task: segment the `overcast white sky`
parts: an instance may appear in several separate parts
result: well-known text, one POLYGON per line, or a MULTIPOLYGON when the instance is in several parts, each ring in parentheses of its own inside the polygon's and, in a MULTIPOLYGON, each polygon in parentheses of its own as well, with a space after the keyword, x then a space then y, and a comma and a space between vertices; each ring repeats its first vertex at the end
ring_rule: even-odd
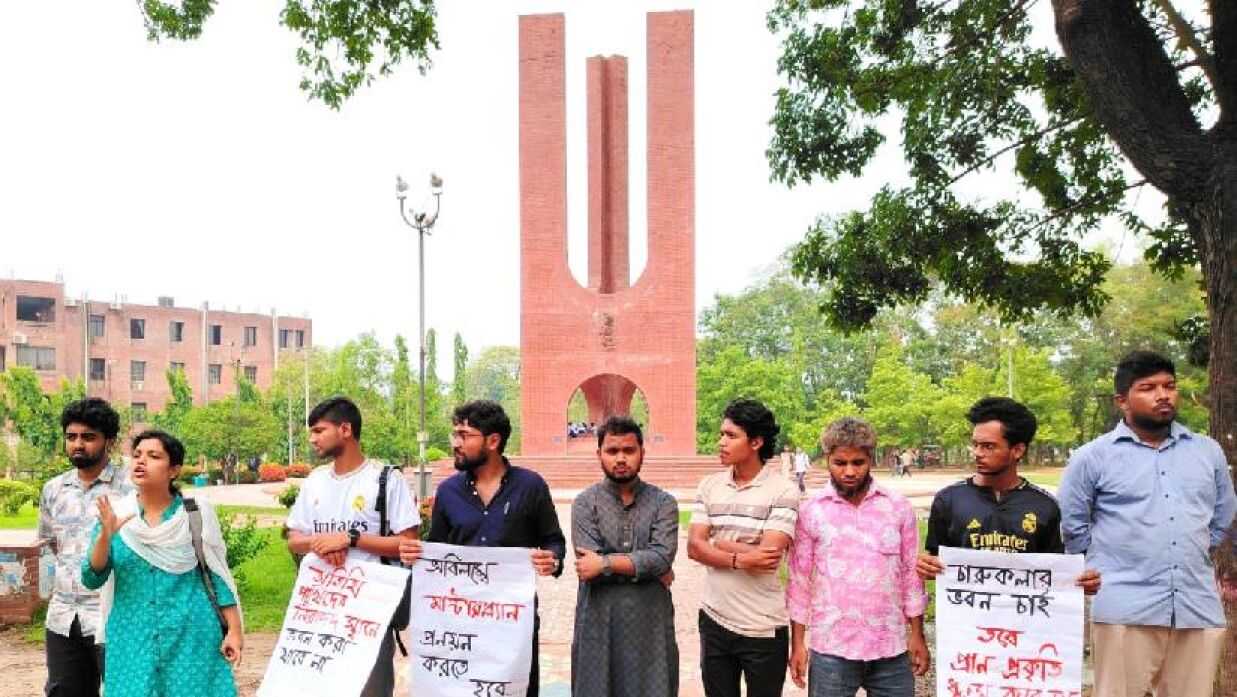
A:
POLYGON ((567 16, 570 232, 573 270, 585 275, 584 59, 597 53, 629 56, 633 274, 642 266, 644 250, 644 11, 696 8, 697 305, 747 286, 805 231, 816 215, 859 207, 884 183, 902 180, 904 168, 895 152, 887 152, 864 179, 794 189, 771 183, 764 153, 769 139, 778 46, 765 27, 766 2, 748 0, 591 2, 587 0, 439 2, 440 49, 426 77, 410 66, 364 90, 335 113, 298 90, 297 37, 278 24, 279 0, 223 0, 200 41, 150 44, 132 0, 0 3, 0 61, 6 100, 0 112, 0 273, 47 281, 62 273, 70 294, 147 303, 169 294, 180 304, 310 314, 318 343, 333 345, 371 329, 383 339, 416 333, 415 236, 397 216, 394 176, 403 172, 418 199, 432 170, 445 177, 442 215, 428 246, 428 323, 443 336, 440 365, 449 366, 450 336, 460 330, 473 353, 486 345, 519 343, 518 309, 517 16, 563 10, 567 16))

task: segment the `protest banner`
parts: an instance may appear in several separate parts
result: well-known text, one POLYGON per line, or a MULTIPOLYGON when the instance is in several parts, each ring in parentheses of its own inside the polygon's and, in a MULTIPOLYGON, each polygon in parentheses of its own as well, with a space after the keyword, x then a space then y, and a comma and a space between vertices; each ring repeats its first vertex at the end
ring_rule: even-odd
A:
POLYGON ((294 695, 312 697, 353 697, 360 694, 373 668, 390 620, 402 596, 409 574, 406 569, 372 562, 350 562, 336 568, 311 553, 302 562, 282 628, 257 695, 261 697, 288 697, 294 695))
POLYGON ((1084 568, 1082 555, 1040 554, 1017 554, 941 547, 940 558, 946 569, 936 580, 937 664, 937 697, 1080 697, 1083 660, 1083 592, 1075 583, 1084 568))
POLYGON ((526 548, 466 547, 426 542, 421 559, 414 566, 409 641, 412 694, 421 697, 523 697, 527 691, 532 652, 532 636, 534 616, 535 575, 526 548))

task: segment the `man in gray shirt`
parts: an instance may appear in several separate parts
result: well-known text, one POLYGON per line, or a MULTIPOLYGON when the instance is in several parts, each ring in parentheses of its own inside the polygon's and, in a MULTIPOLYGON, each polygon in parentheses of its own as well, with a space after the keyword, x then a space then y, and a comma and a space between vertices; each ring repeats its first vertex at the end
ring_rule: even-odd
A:
POLYGON ((1071 458, 1058 491, 1064 544, 1068 553, 1086 553, 1088 566, 1101 572, 1105 583, 1094 598, 1092 631, 1096 697, 1142 697, 1150 691, 1160 697, 1210 697, 1227 624, 1209 554, 1218 544, 1235 544, 1224 538, 1237 510, 1232 477, 1222 450, 1213 439, 1193 432, 1175 420, 1178 395, 1174 366, 1166 357, 1138 350, 1122 358, 1115 375, 1115 399, 1123 420, 1110 432, 1081 447, 1071 458))
POLYGON ((39 505, 38 537, 46 541, 55 555, 54 587, 46 616, 45 645, 48 676, 44 691, 48 697, 97 697, 103 674, 103 647, 94 641, 100 618, 99 593, 82 585, 81 567, 98 514, 96 502, 100 497, 133 491, 127 468, 111 463, 109 458, 119 432, 119 416, 107 402, 98 398, 86 398, 68 404, 60 415, 66 454, 74 468, 48 481, 42 489, 39 505))
POLYGON ((578 494, 572 506, 572 540, 576 554, 575 567, 579 582, 572 653, 572 694, 579 697, 671 697, 678 694, 678 651, 674 629, 674 610, 669 589, 678 536, 678 508, 673 496, 639 479, 644 452, 641 428, 630 417, 613 415, 597 428, 598 455, 605 479, 578 494))

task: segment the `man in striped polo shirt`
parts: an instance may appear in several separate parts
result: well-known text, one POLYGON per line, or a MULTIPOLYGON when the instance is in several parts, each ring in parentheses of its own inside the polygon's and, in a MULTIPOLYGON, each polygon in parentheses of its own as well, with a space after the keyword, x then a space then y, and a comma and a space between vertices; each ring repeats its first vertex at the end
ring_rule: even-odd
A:
POLYGON ((698 487, 689 535, 688 556, 708 567, 699 621, 702 678, 706 697, 740 697, 740 680, 746 681, 748 697, 770 697, 781 695, 786 674, 789 646, 788 617, 783 586, 776 573, 795 532, 799 494, 795 485, 764 464, 774 454, 779 428, 772 413, 757 400, 735 400, 724 410, 719 439, 719 457, 726 470, 705 478, 698 487))

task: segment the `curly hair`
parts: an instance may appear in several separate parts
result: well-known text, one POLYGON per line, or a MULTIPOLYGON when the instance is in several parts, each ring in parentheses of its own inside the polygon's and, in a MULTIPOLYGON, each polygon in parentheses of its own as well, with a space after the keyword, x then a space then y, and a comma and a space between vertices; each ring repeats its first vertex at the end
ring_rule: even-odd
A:
POLYGON ((503 453, 506 444, 511 434, 512 430, 509 418, 500 404, 490 400, 475 400, 459 405, 453 409, 452 420, 453 425, 467 424, 477 429, 485 436, 497 433, 500 437, 498 453, 503 453))
POLYGON ((1002 434, 1011 447, 1020 444, 1029 445, 1037 432, 1037 420, 1033 413, 1024 405, 1012 399, 1004 397, 985 397, 976 402, 967 413, 967 418, 972 425, 994 421, 1002 423, 1002 434))
POLYGON ((758 454, 762 461, 766 461, 772 458, 775 452, 776 438, 780 431, 772 412, 759 401, 752 399, 739 399, 731 402, 725 409, 723 413, 723 419, 728 419, 742 430, 749 438, 762 437, 763 441, 758 454))
POLYGON ((115 440, 119 432, 120 424, 119 415, 106 400, 95 397, 89 397, 71 402, 63 409, 60 420, 62 431, 74 423, 81 424, 100 432, 106 440, 115 440))
POLYGON ((875 461, 875 453, 877 445, 877 437, 874 428, 866 421, 852 417, 843 417, 829 424, 821 434, 820 445, 825 458, 829 456, 833 450, 839 447, 849 447, 862 449, 868 454, 869 460, 875 461))

